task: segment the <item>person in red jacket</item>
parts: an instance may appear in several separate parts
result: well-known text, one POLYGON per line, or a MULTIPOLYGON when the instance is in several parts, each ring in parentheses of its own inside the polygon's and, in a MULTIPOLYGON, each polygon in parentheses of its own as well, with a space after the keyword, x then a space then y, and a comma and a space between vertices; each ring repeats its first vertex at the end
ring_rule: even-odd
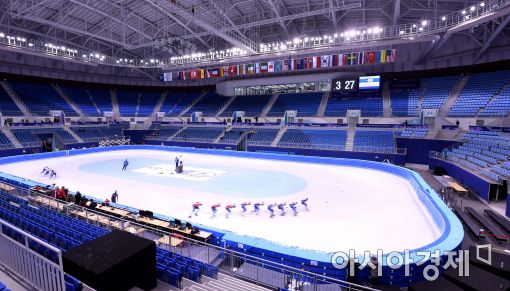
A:
POLYGON ((193 215, 198 216, 198 211, 200 210, 200 206, 202 206, 202 203, 198 202, 196 202, 191 206, 193 207, 192 211, 189 216, 188 218, 192 218, 193 215))
POLYGON ((211 218, 216 217, 217 212, 217 208, 221 206, 221 205, 222 204, 218 203, 216 204, 215 204, 211 206, 212 214, 211 218))
POLYGON ((230 218, 229 217, 231 213, 231 209, 235 208, 237 206, 234 204, 229 204, 231 205, 227 205, 225 208, 227 211, 226 218, 230 218))

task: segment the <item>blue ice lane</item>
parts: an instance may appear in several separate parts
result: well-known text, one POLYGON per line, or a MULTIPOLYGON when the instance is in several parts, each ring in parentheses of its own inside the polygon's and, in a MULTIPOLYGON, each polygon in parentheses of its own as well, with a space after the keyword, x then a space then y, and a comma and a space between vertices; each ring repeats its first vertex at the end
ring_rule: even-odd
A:
POLYGON ((127 171, 121 171, 123 159, 116 159, 93 162, 81 165, 78 170, 109 176, 118 177, 140 182, 158 184, 179 188, 230 196, 255 198, 262 197, 269 197, 289 195, 301 191, 306 188, 307 184, 306 180, 298 176, 283 172, 271 170, 258 170, 250 169, 228 165, 209 164, 205 162, 199 163, 193 163, 191 167, 225 171, 226 173, 210 179, 206 181, 198 181, 152 175, 132 172, 132 170, 143 168, 159 164, 173 164, 173 161, 158 159, 139 158, 135 159, 131 158, 129 164, 127 171))

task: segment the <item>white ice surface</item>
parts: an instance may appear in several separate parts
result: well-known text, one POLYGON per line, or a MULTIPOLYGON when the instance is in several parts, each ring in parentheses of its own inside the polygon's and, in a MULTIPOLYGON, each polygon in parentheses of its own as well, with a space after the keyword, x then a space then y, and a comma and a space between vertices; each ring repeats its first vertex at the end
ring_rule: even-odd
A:
MULTIPOLYGON (((187 153, 183 154, 185 167, 211 171, 213 177, 208 179, 176 179, 167 174, 168 183, 154 183, 153 174, 140 173, 140 169, 147 168, 147 161, 161 169, 161 160, 168 160, 168 167, 172 168, 176 153, 152 150, 124 150, 22 162, 0 166, 0 171, 40 182, 64 185, 73 191, 78 190, 85 195, 103 199, 108 198, 115 189, 119 192, 119 203, 141 209, 149 209, 155 212, 186 220, 191 210, 191 204, 199 200, 203 205, 197 217, 193 217, 191 221, 245 235, 263 238, 286 245, 326 252, 345 251, 353 249, 359 252, 381 249, 385 252, 413 249, 429 244, 441 236, 431 216, 417 198, 415 192, 407 180, 388 173, 362 168, 258 159, 187 153), (209 183, 228 173, 234 170, 241 181, 257 178, 257 174, 269 170, 306 181, 301 189, 293 193, 272 193, 263 189, 262 193, 250 194, 257 184, 250 184, 244 193, 233 195, 221 194, 224 186, 226 192, 232 191, 228 184, 209 183), (299 206, 299 216, 291 215, 277 216, 271 219, 265 206, 259 216, 251 214, 242 217, 239 203, 262 201, 267 203, 300 201, 303 197, 309 197, 309 213, 299 206), (224 207, 220 209, 218 217, 211 219, 209 206, 219 202, 224 206, 231 203, 239 204, 230 218, 226 219, 224 207), (44 165, 57 170, 58 178, 51 182, 39 174, 44 165), (120 171, 124 158, 131 160, 127 173, 120 171), (196 190, 195 186, 208 186, 215 191, 196 190), (146 164, 138 167, 137 160, 143 160, 146 164), (139 175, 136 179, 124 175, 139 175), (245 171, 251 177, 243 177, 245 171), (179 186, 172 185, 178 180, 179 186)), ((260 186, 267 187, 261 180, 260 186)), ((281 183, 294 180, 288 179, 281 183)))

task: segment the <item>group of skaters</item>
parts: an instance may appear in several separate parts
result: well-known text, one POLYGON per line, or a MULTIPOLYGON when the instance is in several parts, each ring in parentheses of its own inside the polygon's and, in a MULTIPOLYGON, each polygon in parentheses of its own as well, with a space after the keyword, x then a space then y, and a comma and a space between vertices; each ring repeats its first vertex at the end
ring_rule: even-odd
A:
MULTIPOLYGON (((270 213, 270 218, 276 217, 276 210, 280 211, 280 216, 285 216, 287 213, 287 206, 291 209, 294 216, 298 216, 298 202, 292 202, 288 204, 285 202, 281 203, 275 203, 267 204, 267 209, 270 213)), ((248 213, 254 213, 255 215, 259 215, 262 207, 266 205, 264 202, 257 202, 253 203, 253 209, 248 213)), ((192 206, 192 211, 188 218, 192 218, 194 216, 198 216, 198 212, 200 211, 200 207, 204 205, 199 202, 195 202, 192 206)), ((241 210, 240 214, 244 216, 249 212, 248 207, 252 205, 252 202, 244 202, 240 204, 241 210)), ((233 209, 238 206, 235 204, 228 204, 225 206, 226 214, 226 218, 229 218, 232 213, 233 209)), ((211 212, 212 210, 211 218, 217 217, 218 210, 221 206, 221 203, 211 205, 211 212)), ((308 204, 308 197, 299 201, 306 211, 309 211, 308 204)))
POLYGON ((57 177, 57 175, 56 171, 52 169, 47 166, 45 167, 44 167, 40 174, 44 176, 42 177, 49 177, 49 179, 52 179, 57 177))

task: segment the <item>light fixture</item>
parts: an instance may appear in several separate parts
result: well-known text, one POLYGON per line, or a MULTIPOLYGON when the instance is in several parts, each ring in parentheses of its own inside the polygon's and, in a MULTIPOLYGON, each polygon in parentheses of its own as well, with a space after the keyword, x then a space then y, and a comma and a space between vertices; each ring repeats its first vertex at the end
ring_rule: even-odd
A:
POLYGON ((482 1, 480 4, 480 7, 484 7, 485 5, 484 1, 483 3, 482 1))
POLYGON ((466 10, 462 10, 461 13, 462 15, 466 14, 466 10))
POLYGON ((444 16, 440 19, 443 21, 447 20, 446 19, 446 16, 444 16))
POLYGON ((475 6, 471 6, 470 9, 470 11, 474 11, 475 10, 475 6))
POLYGON ((427 20, 423 20, 421 23, 422 26, 426 26, 428 24, 427 20))
POLYGON ((4 38, 5 36, 5 34, 4 33, 0 33, 0 38, 4 38))
POLYGON ((404 31, 402 30, 400 30, 399 34, 402 35, 404 34, 404 31))

